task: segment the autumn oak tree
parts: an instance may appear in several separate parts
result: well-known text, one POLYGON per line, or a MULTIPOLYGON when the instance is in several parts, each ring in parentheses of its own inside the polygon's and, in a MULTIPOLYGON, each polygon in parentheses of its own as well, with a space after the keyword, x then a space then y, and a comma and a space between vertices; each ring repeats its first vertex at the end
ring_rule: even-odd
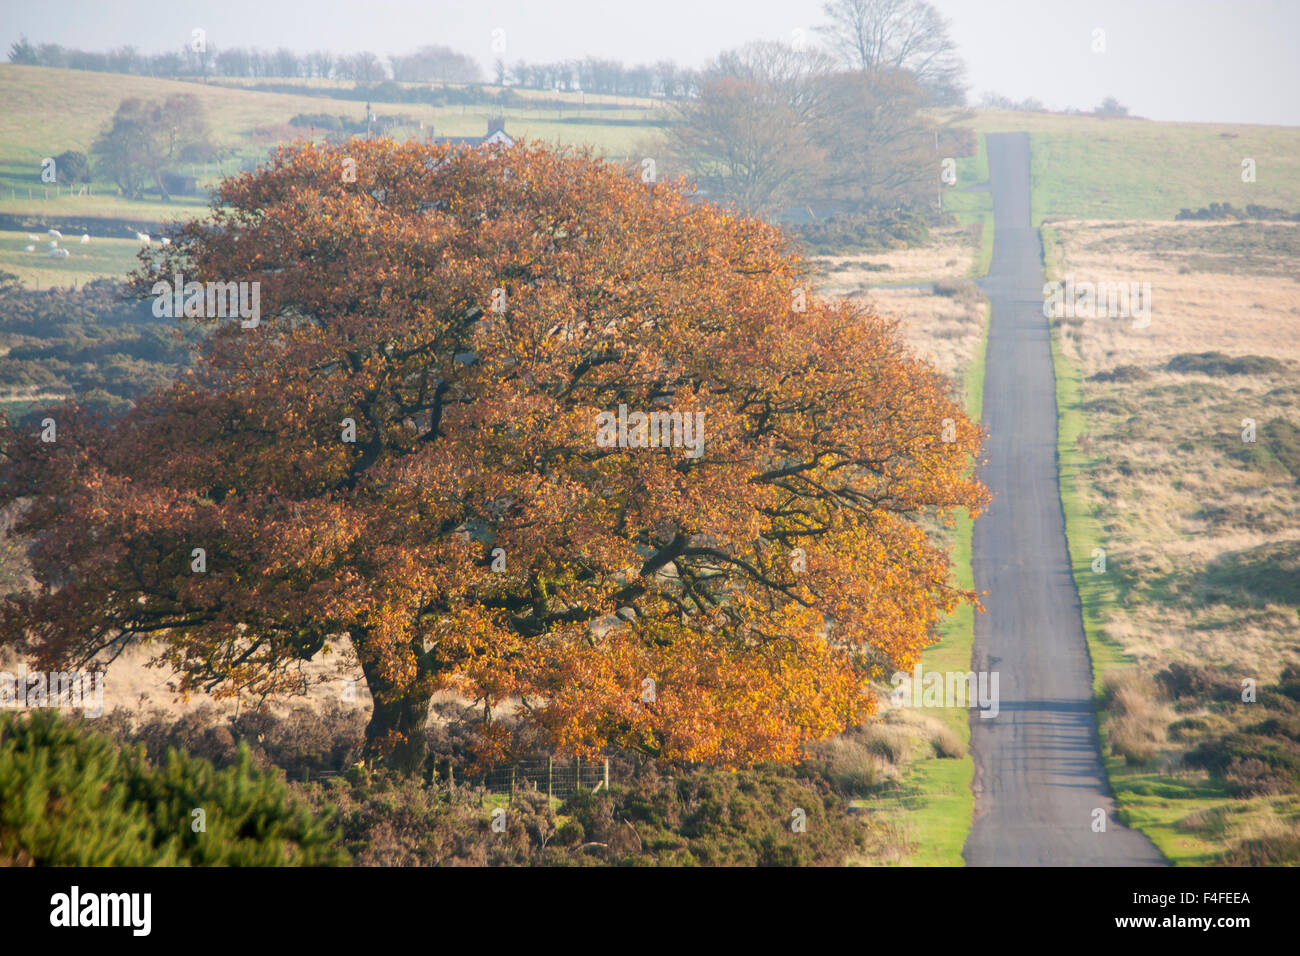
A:
POLYGON ((129 643, 146 639, 187 689, 263 694, 295 689, 303 661, 351 646, 374 699, 367 753, 406 767, 418 760, 431 694, 450 687, 482 702, 490 741, 492 708, 516 703, 559 748, 586 754, 612 742, 674 759, 735 765, 796 756, 803 743, 832 734, 872 712, 868 681, 914 665, 941 614, 974 596, 951 583, 947 555, 928 540, 918 518, 982 506, 987 494, 968 472, 981 437, 939 374, 904 350, 894 324, 851 303, 822 301, 779 229, 692 200, 678 184, 650 186, 589 154, 531 145, 470 150, 381 140, 283 149, 266 168, 225 181, 207 220, 180 228, 172 245, 148 251, 134 285, 145 296, 156 281, 260 282, 260 324, 218 317, 193 371, 108 423, 70 406, 55 411, 57 442, 17 428, 3 434, 2 502, 25 502, 15 531, 29 539, 37 588, 6 600, 3 638, 52 665, 108 659, 129 643), (604 447, 596 441, 598 415, 619 409, 704 414, 704 448, 604 447))

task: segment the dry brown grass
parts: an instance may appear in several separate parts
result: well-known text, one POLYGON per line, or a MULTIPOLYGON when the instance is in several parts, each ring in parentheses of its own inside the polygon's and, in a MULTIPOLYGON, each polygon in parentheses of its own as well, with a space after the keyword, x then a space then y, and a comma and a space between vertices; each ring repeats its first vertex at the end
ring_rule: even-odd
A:
POLYGON ((978 253, 978 235, 968 226, 951 226, 932 229, 933 242, 925 246, 851 255, 813 257, 810 262, 825 278, 824 289, 831 294, 846 295, 864 286, 903 283, 922 283, 967 276, 978 253))
POLYGON ((1131 765, 1146 765, 1153 761, 1167 740, 1167 727, 1173 718, 1173 708, 1161 701, 1155 685, 1145 674, 1137 669, 1108 674, 1103 682, 1102 702, 1110 717, 1106 723, 1107 739, 1110 752, 1125 759, 1131 765))
MULTIPOLYGON (((1049 224, 1058 236, 1062 277, 1071 273, 1078 282, 1150 282, 1153 302, 1150 327, 1138 330, 1125 318, 1078 320, 1068 337, 1072 347, 1071 357, 1082 361, 1086 376, 1124 364, 1152 368, 1181 353, 1217 350, 1239 355, 1253 354, 1300 360, 1300 287, 1294 269, 1264 273, 1239 269, 1233 254, 1207 255, 1201 251, 1210 230, 1238 230, 1244 243, 1251 229, 1264 229, 1261 223, 1233 226, 1210 222, 1132 223, 1084 221, 1049 224), (1227 271, 1207 271, 1218 259, 1227 271)), ((1251 252, 1255 263, 1295 262, 1287 255, 1251 252)), ((1293 231, 1300 239, 1300 224, 1268 224, 1269 231, 1293 231)))
MULTIPOLYGON (((1290 275, 1273 274, 1259 264, 1256 272, 1183 271, 1191 260, 1204 265, 1207 245, 1219 245, 1224 264, 1238 265, 1229 239, 1251 248, 1253 233, 1300 233, 1300 226, 1272 224, 1070 222, 1054 224, 1061 272, 1081 281, 1151 282, 1153 305, 1149 329, 1120 318, 1077 319, 1058 329, 1069 357, 1084 370, 1083 395, 1088 422, 1082 450, 1095 460, 1089 490, 1090 504, 1109 539, 1108 562, 1119 584, 1120 604, 1105 630, 1134 657, 1153 666, 1177 659, 1228 664, 1260 679, 1273 678, 1300 647, 1300 615, 1293 603, 1234 586, 1218 586, 1217 581, 1233 579, 1232 568, 1268 546, 1300 544, 1300 484, 1283 468, 1262 467, 1247 454, 1267 452, 1267 438, 1258 430, 1275 418, 1300 425, 1300 284, 1290 275), (1166 365, 1177 354, 1210 352, 1281 359, 1283 369, 1266 374, 1216 376, 1168 371, 1166 365), (1141 369, 1137 381, 1099 381, 1090 377, 1124 365, 1141 369), (1241 442, 1242 418, 1257 421, 1256 449, 1241 442)), ((1256 250, 1257 259, 1277 258, 1256 250)))

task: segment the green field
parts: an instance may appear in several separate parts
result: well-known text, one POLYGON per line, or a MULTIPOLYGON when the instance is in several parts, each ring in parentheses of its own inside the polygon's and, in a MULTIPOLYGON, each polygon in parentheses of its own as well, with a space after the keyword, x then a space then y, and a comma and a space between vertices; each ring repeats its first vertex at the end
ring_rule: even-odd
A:
MULTIPOLYGON (((98 180, 93 185, 94 198, 58 196, 38 178, 42 159, 69 150, 87 152, 122 100, 131 97, 159 99, 178 94, 194 94, 204 105, 214 136, 225 157, 220 172, 236 172, 241 159, 262 158, 275 141, 265 133, 255 137, 257 128, 275 129, 299 113, 322 113, 364 119, 366 105, 362 100, 248 90, 234 83, 217 84, 6 64, 0 66, 0 93, 6 106, 0 120, 0 212, 55 216, 92 215, 149 221, 204 206, 200 199, 178 199, 171 204, 122 201, 111 182, 98 180)), ((526 104, 502 109, 489 105, 435 107, 416 103, 371 103, 372 113, 410 117, 411 124, 398 128, 397 135, 483 135, 489 116, 502 115, 512 136, 572 144, 590 143, 614 156, 631 155, 656 135, 668 111, 652 101, 618 98, 619 109, 596 109, 597 104, 613 98, 555 93, 548 100, 569 100, 564 108, 526 104)), ((209 186, 220 175, 215 162, 204 179, 202 167, 190 170, 209 186)), ((342 85, 325 81, 300 81, 297 85, 327 90, 342 85)))
POLYGON ((1030 133, 1034 224, 1050 218, 1101 219, 1172 219, 1181 208, 1200 208, 1214 202, 1229 202, 1240 207, 1250 204, 1300 211, 1300 128, 1274 126, 1155 122, 1136 119, 975 109, 967 122, 978 131, 1026 131, 1030 133), (1242 158, 1256 160, 1256 183, 1242 183, 1242 158))
POLYGON ((86 245, 79 242, 79 236, 68 232, 58 244, 69 251, 69 258, 52 258, 48 256, 50 238, 41 229, 38 242, 32 243, 27 232, 0 231, 0 271, 16 274, 22 284, 35 288, 46 288, 52 285, 77 285, 98 278, 123 276, 139 264, 136 257, 141 245, 134 237, 121 239, 94 237, 86 245), (35 244, 35 251, 28 252, 25 248, 35 244))

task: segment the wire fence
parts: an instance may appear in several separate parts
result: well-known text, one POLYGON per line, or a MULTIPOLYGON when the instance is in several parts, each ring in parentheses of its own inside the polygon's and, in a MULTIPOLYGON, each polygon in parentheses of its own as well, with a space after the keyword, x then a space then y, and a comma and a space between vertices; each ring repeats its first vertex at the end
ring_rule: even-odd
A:
MULTIPOLYGON (((494 766, 485 773, 461 777, 449 761, 440 761, 434 770, 439 782, 455 790, 458 785, 481 789, 493 793, 506 793, 512 795, 517 791, 530 789, 564 801, 580 790, 595 792, 610 786, 610 761, 606 758, 591 760, 575 758, 534 757, 522 759, 514 763, 494 766)), ((302 781, 330 779, 341 775, 339 771, 303 771, 302 781)))
POLYGON ((554 798, 566 799, 582 788, 593 792, 609 786, 609 760, 585 761, 578 759, 558 759, 551 757, 523 759, 513 764, 496 766, 480 777, 470 777, 466 782, 494 793, 513 793, 521 789, 533 789, 554 798))

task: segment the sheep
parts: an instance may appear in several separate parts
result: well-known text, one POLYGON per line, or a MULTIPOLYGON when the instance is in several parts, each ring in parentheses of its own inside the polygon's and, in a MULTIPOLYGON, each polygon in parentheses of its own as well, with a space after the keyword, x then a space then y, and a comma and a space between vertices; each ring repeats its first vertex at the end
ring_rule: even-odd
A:
POLYGON ((89 234, 83 234, 80 240, 80 244, 85 244, 89 243, 90 239, 89 234))
POLYGON ((70 256, 69 250, 60 248, 50 249, 47 255, 50 257, 61 258, 70 256))
POLYGON ((37 246, 29 244, 25 247, 25 251, 30 252, 34 252, 37 246))
POLYGON ((27 239, 32 242, 36 242, 40 241, 40 236, 33 234, 28 234, 27 239))
POLYGON ((164 237, 160 241, 162 246, 170 246, 171 242, 170 238, 164 237))
POLYGON ((136 237, 142 246, 148 247, 151 246, 151 239, 149 235, 137 232, 136 237))
POLYGON ((52 240, 48 242, 49 249, 53 249, 58 247, 58 243, 57 240, 52 240))
POLYGON ((59 230, 55 229, 50 229, 47 233, 48 235, 57 239, 61 239, 63 238, 62 234, 59 230))

